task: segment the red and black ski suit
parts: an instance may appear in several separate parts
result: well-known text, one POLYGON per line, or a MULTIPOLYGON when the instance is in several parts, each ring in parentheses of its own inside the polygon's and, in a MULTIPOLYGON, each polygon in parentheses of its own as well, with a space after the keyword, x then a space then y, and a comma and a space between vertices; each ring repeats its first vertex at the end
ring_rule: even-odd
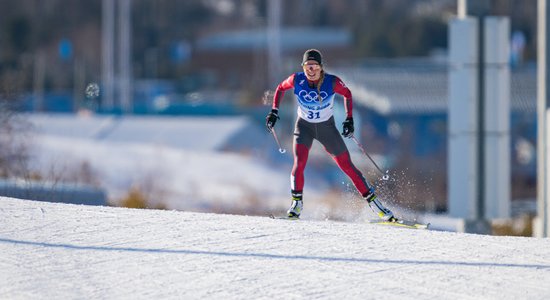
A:
POLYGON ((338 93, 344 97, 344 103, 347 117, 352 117, 352 93, 337 76, 325 73, 320 87, 317 86, 320 81, 312 82, 307 80, 303 71, 291 75, 276 87, 272 109, 277 109, 284 94, 288 89, 293 89, 298 103, 298 117, 295 124, 293 147, 294 163, 291 175, 291 185, 292 193, 301 194, 304 186, 304 171, 307 161, 309 152, 314 139, 318 140, 332 157, 342 171, 350 178, 354 185, 362 196, 367 196, 372 190, 362 174, 354 165, 351 160, 350 155, 341 135, 336 127, 333 115, 334 95, 338 93))

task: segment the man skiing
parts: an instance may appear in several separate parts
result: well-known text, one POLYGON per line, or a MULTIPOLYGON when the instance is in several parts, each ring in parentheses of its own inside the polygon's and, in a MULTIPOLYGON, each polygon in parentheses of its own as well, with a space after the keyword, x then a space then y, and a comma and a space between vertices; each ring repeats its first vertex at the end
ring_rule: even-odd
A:
POLYGON ((373 187, 367 182, 362 174, 353 164, 342 136, 349 138, 353 137, 354 127, 352 112, 352 93, 345 85, 340 78, 324 71, 321 53, 315 49, 310 49, 304 53, 302 62, 303 72, 298 72, 291 75, 277 86, 274 96, 271 110, 266 117, 266 126, 270 132, 279 118, 278 113, 279 104, 286 90, 293 89, 298 103, 298 117, 295 124, 293 146, 294 163, 291 174, 291 189, 292 203, 287 212, 288 218, 299 218, 302 211, 303 205, 304 170, 307 162, 309 152, 314 139, 318 140, 332 157, 341 170, 349 177, 358 191, 377 215, 385 221, 397 221, 391 211, 382 205, 375 195, 373 187), (343 96, 346 115, 346 119, 343 123, 343 129, 341 137, 334 122, 333 112, 334 98, 335 92, 343 96))

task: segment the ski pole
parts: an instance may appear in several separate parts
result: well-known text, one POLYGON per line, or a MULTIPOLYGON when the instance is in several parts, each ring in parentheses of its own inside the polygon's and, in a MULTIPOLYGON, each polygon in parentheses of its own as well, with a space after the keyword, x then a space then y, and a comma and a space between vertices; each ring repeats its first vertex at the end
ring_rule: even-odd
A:
POLYGON ((382 177, 383 180, 387 180, 389 179, 388 170, 384 173, 376 163, 366 151, 361 143, 357 140, 355 136, 352 135, 351 138, 357 145, 365 156, 367 156, 377 169, 383 176, 382 177))
POLYGON ((286 151, 286 149, 282 148, 281 144, 280 143, 276 133, 274 129, 275 128, 271 128, 271 132, 279 148, 279 152, 282 154, 284 154, 286 151))

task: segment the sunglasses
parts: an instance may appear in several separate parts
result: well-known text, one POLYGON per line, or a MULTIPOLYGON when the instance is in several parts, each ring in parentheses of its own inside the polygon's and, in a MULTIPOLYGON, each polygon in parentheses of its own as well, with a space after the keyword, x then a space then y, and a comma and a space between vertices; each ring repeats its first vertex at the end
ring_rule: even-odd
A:
POLYGON ((307 63, 302 65, 304 66, 302 67, 306 68, 316 70, 320 69, 322 67, 317 63, 307 63))

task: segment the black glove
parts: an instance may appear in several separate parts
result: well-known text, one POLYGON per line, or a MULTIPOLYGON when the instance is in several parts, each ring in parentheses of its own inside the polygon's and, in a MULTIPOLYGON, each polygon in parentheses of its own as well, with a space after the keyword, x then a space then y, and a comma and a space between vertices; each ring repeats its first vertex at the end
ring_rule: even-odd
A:
POLYGON ((278 115, 278 110, 276 109, 272 109, 270 113, 266 116, 266 126, 268 131, 271 132, 276 123, 277 119, 280 119, 278 115))
POLYGON ((342 124, 343 124, 343 130, 341 134, 345 137, 348 138, 352 137, 354 132, 354 124, 353 119, 352 117, 348 117, 342 124))

